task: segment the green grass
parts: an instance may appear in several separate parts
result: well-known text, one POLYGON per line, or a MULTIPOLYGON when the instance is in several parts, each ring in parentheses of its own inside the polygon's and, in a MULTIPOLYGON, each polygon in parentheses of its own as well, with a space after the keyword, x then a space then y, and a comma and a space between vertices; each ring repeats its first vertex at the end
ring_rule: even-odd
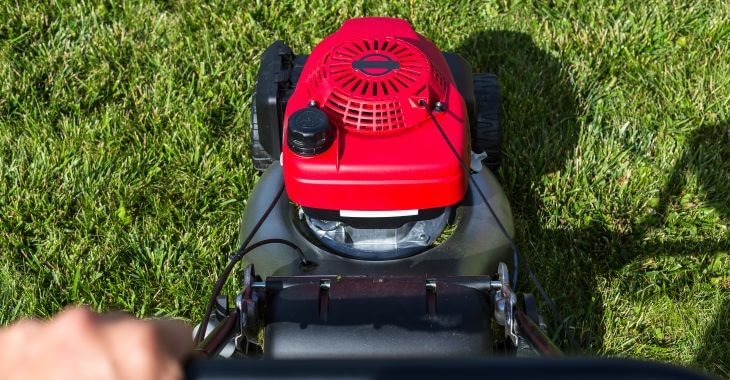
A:
POLYGON ((10 0, 0 4, 0 325, 24 316, 49 316, 69 304, 86 303, 100 310, 123 308, 141 316, 165 315, 197 320, 227 252, 235 246, 237 225, 256 177, 247 154, 248 102, 262 50, 276 39, 283 39, 298 52, 307 52, 348 17, 377 14, 404 17, 442 49, 461 53, 479 71, 497 72, 502 85, 506 160, 501 177, 515 212, 518 242, 565 315, 586 352, 660 360, 701 368, 722 377, 730 377, 730 248, 728 228, 730 217, 730 3, 722 1, 502 1, 473 4, 350 2, 303 1, 263 3, 202 1, 44 2, 10 0))

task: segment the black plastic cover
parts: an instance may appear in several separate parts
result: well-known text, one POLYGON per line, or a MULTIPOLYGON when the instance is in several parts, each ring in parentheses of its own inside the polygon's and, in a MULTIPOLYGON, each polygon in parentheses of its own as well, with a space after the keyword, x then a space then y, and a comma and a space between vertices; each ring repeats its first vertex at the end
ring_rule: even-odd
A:
POLYGON ((258 136, 259 142, 269 154, 272 159, 277 160, 281 153, 283 117, 287 102, 293 91, 305 62, 308 56, 295 56, 290 47, 278 40, 268 47, 261 56, 255 91, 256 113, 255 117, 259 127, 258 136))
MULTIPOLYGON (((491 312, 483 292, 456 282, 437 281, 435 289, 427 290, 426 277, 345 277, 330 276, 324 283, 321 277, 267 278, 265 342, 264 355, 268 358, 300 358, 427 357, 468 357, 489 354, 492 350, 490 331, 491 312)), ((481 277, 484 283, 488 283, 488 277, 481 277)))

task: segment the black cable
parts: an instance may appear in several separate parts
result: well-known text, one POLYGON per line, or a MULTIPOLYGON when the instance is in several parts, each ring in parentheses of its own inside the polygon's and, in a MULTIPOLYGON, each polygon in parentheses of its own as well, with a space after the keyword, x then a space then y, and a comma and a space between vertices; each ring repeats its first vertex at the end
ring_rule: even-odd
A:
POLYGON ((269 239, 260 241, 249 247, 247 247, 253 237, 258 231, 273 209, 281 197, 284 191, 284 186, 283 184, 267 208, 264 213, 235 253, 230 259, 228 264, 217 280, 214 290, 209 300, 203 320, 197 333, 194 340, 195 344, 199 344, 203 339, 206 328, 211 316, 216 303, 216 298, 220 293, 233 268, 237 262, 241 260, 244 255, 255 248, 265 244, 276 243, 288 245, 296 249, 302 260, 302 265, 308 265, 309 263, 304 256, 300 248, 293 243, 282 239, 269 239))
POLYGON ((518 281, 518 277, 520 252, 519 248, 506 229, 501 221, 497 216, 481 189, 471 175, 470 176, 471 171, 461 159, 460 155, 453 145, 433 114, 431 109, 427 105, 425 101, 421 100, 418 104, 424 107, 432 121, 436 126, 442 137, 447 143, 450 149, 460 164, 463 170, 467 175, 470 181, 474 186, 482 199, 485 203, 496 222, 503 235, 507 238, 513 252, 514 266, 513 275, 511 283, 512 288, 516 289, 518 281))
MULTIPOLYGON (((232 256, 229 262, 219 278, 213 291, 211 299, 215 302, 232 270, 237 263, 248 253, 261 246, 269 244, 281 244, 286 245, 296 250, 301 259, 303 265, 307 265, 309 264, 300 248, 294 243, 284 239, 273 238, 271 239, 265 239, 257 242, 248 247, 243 250, 239 250, 236 254, 232 256)), ((212 309, 210 314, 206 313, 207 321, 204 317, 204 322, 208 323, 209 319, 212 314, 212 309)), ((201 323, 198 333, 200 335, 200 330, 204 325, 201 323)))
POLYGON ((506 229, 477 183, 470 174, 470 170, 462 160, 458 152, 451 142, 443 129, 424 100, 420 100, 418 104, 424 107, 432 121, 436 127, 467 175, 470 181, 487 207, 502 233, 508 241, 512 249, 515 266, 513 273, 515 273, 512 279, 512 288, 516 290, 518 267, 520 260, 524 263, 526 269, 529 277, 547 304, 554 317, 559 320, 564 331, 574 351, 578 352, 578 345, 576 340, 571 331, 567 329, 565 321, 560 313, 559 313, 555 304, 544 289, 541 283, 530 267, 528 262, 521 257, 521 253, 518 246, 506 229))

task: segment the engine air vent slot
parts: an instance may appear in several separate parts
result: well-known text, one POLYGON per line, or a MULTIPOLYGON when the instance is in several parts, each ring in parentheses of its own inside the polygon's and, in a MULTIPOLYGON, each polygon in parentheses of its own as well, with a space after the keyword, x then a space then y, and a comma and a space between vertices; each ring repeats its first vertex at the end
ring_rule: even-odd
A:
POLYGON ((407 41, 391 37, 380 37, 376 38, 361 38, 347 41, 337 46, 325 56, 323 62, 310 78, 310 93, 313 99, 321 100, 324 110, 336 126, 355 132, 369 134, 387 133, 413 126, 423 121, 404 117, 403 107, 414 108, 413 101, 408 101, 409 97, 427 98, 434 91, 443 94, 446 90, 447 85, 441 74, 436 72, 430 62, 421 50, 407 41), (428 84, 437 84, 436 89, 428 84))

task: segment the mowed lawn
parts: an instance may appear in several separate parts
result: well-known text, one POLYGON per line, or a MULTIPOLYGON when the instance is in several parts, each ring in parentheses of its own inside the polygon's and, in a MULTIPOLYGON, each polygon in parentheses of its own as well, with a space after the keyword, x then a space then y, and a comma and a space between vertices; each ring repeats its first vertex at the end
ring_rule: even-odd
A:
MULTIPOLYGON (((518 242, 587 354, 653 359, 701 368, 722 377, 730 377, 730 129, 730 3, 723 1, 602 1, 390 2, 109 1, 45 2, 11 0, 0 3, 0 325, 25 316, 47 317, 69 305, 84 303, 100 310, 125 309, 139 316, 174 316, 197 322, 227 253, 235 248, 239 220, 256 177, 247 149, 250 96, 263 49, 278 38, 305 53, 351 16, 384 15, 406 18, 441 49, 461 53, 479 72, 496 72, 502 84, 505 164, 500 176, 514 209, 518 242)), ((553 336, 567 348, 554 320, 553 336)), ((534 289, 523 280, 522 291, 534 289)), ((233 280, 226 291, 235 292, 233 280)))

